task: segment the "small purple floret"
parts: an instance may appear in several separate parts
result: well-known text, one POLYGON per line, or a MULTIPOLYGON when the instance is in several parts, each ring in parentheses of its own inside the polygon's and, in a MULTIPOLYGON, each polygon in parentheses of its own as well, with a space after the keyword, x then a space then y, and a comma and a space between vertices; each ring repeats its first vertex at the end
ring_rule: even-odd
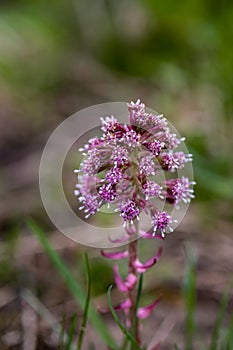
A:
POLYGON ((157 229, 162 235, 163 237, 165 234, 167 229, 170 231, 172 231, 171 227, 168 225, 173 222, 172 221, 171 217, 167 212, 163 211, 157 211, 152 218, 152 222, 154 227, 154 233, 156 233, 157 229))
POLYGON ((160 153, 163 146, 163 144, 158 140, 156 140, 152 142, 144 143, 144 144, 147 148, 154 156, 158 156, 160 153))
POLYGON ((139 164, 139 173, 147 176, 151 175, 155 175, 155 171, 154 156, 150 154, 149 155, 145 155, 140 159, 139 164))
POLYGON ((161 156, 162 162, 162 166, 164 170, 167 170, 171 172, 175 172, 178 168, 179 169, 183 168, 186 162, 192 161, 192 155, 183 153, 184 152, 177 152, 173 153, 171 152, 169 153, 163 153, 161 156))
POLYGON ((150 198, 151 197, 161 197, 162 189, 162 187, 160 185, 153 181, 147 180, 143 186, 142 190, 145 195, 146 200, 150 198))
POLYGON ((118 146, 114 147, 112 152, 111 159, 113 160, 114 166, 116 166, 121 167, 129 162, 129 153, 127 149, 125 147, 117 145, 118 146))
POLYGON ((140 211, 136 204, 133 200, 128 199, 128 200, 125 201, 120 203, 119 205, 120 215, 124 220, 125 222, 127 221, 131 221, 138 217, 140 211))
POLYGON ((117 196, 116 187, 115 185, 109 184, 104 184, 104 185, 100 187, 99 192, 101 198, 105 201, 110 202, 114 201, 117 196))
POLYGON ((112 184, 116 184, 120 182, 120 180, 122 180, 124 176, 124 175, 121 169, 116 167, 114 168, 112 168, 108 171, 107 172, 105 177, 106 181, 112 184))
POLYGON ((192 181, 190 182, 188 178, 182 176, 181 178, 173 179, 166 181, 167 188, 166 199, 172 203, 177 204, 181 202, 182 200, 185 204, 186 203, 190 202, 193 197, 194 199, 194 193, 193 195, 194 190, 190 187, 196 183, 192 181))

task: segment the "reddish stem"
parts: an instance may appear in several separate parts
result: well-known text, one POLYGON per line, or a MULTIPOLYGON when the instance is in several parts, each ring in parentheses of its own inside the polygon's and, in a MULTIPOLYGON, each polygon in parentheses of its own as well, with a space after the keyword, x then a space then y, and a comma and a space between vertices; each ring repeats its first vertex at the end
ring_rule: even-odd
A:
MULTIPOLYGON (((136 283, 132 290, 131 289, 128 293, 128 298, 130 299, 131 303, 131 307, 127 316, 127 324, 130 330, 132 331, 133 322, 134 322, 137 293, 137 285, 136 283)), ((137 272, 133 264, 136 259, 137 259, 138 253, 138 243, 137 238, 136 240, 129 243, 128 246, 129 257, 128 258, 128 273, 132 273, 137 276, 137 272)), ((139 345, 141 343, 138 320, 136 320, 135 333, 135 338, 139 345)))

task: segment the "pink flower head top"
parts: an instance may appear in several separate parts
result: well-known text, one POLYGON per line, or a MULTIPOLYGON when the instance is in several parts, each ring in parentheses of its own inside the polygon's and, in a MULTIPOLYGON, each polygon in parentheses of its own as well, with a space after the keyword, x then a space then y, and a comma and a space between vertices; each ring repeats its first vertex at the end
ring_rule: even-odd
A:
POLYGON ((144 104, 137 100, 128 104, 128 110, 129 124, 120 124, 115 116, 101 118, 103 136, 92 138, 81 150, 85 156, 79 169, 74 171, 79 173, 79 183, 75 192, 81 204, 80 209, 84 209, 87 218, 97 212, 103 205, 113 206, 123 220, 124 226, 133 224, 135 220, 140 220, 140 215, 143 211, 150 216, 153 227, 152 236, 160 236, 164 237, 166 232, 172 231, 171 225, 173 220, 166 211, 161 211, 155 206, 156 200, 162 200, 174 206, 181 202, 187 203, 194 197, 192 187, 195 183, 183 176, 181 178, 177 177, 177 170, 183 168, 187 162, 192 161, 192 155, 175 150, 184 139, 171 132, 166 119, 161 115, 146 112, 144 104), (161 171, 168 175, 166 181, 156 180, 156 175, 161 171))

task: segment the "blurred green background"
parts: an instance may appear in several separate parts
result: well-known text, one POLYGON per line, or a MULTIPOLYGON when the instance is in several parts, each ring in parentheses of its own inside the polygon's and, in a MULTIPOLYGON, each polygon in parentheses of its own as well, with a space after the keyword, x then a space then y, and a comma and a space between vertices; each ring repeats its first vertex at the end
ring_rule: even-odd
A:
MULTIPOLYGON (((177 2, 170 0, 99 0, 95 1, 87 0, 17 0, 0 1, 0 161, 1 166, 0 183, 0 223, 1 227, 0 298, 3 309, 9 305, 9 292, 14 301, 24 281, 27 264, 29 253, 42 254, 35 246, 35 240, 25 228, 24 221, 27 216, 33 216, 48 231, 54 230, 43 209, 38 188, 38 169, 41 153, 49 135, 60 122, 80 109, 94 104, 115 101, 130 101, 139 98, 149 107, 165 115, 186 139, 187 146, 194 155, 194 174, 196 182, 196 197, 183 231, 198 232, 199 242, 204 232, 213 236, 216 250, 227 235, 231 244, 233 192, 232 164, 233 128, 233 50, 232 46, 233 30, 233 2, 229 0, 181 0, 177 2)), ((70 262, 76 255, 76 247, 61 237, 62 243, 56 246, 70 262)), ((32 271, 31 280, 38 279, 47 290, 49 278, 32 271)), ((98 282, 95 289, 102 292, 98 282)), ((29 279, 26 283, 30 286, 34 283, 29 279)), ((5 325, 0 325, 6 335, 5 325)), ((72 169, 70 180, 73 187, 72 169)), ((8 342, 3 337, 3 345, 8 342)))

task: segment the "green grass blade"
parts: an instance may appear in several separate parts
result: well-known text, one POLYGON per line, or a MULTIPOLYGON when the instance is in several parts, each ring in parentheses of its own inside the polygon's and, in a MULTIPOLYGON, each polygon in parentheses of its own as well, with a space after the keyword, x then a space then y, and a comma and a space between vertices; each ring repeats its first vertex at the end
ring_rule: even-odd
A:
POLYGON ((228 350, 233 349, 233 313, 232 313, 230 318, 228 327, 227 331, 226 340, 227 348, 228 350))
POLYGON ((112 305, 111 300, 111 294, 112 284, 108 289, 108 302, 110 310, 116 323, 119 327, 123 333, 124 334, 125 334, 127 338, 128 338, 131 343, 133 343, 135 349, 139 350, 143 350, 141 348, 133 336, 129 332, 122 324, 119 319, 112 305))
POLYGON ((68 337, 66 346, 66 350, 72 350, 73 340, 75 332, 76 325, 77 319, 77 314, 73 314, 71 318, 68 334, 68 337))
MULTIPOLYGON (((139 305, 140 298, 142 293, 143 279, 143 274, 140 274, 138 287, 137 291, 136 302, 134 311, 134 315, 132 327, 132 334, 135 339, 135 337, 136 329, 138 320, 137 317, 137 312, 139 305)), ((134 345, 131 342, 131 350, 133 350, 134 345)))
MULTIPOLYGON (((81 307, 84 311, 85 305, 85 293, 77 282, 67 266, 58 254, 52 247, 49 242, 44 233, 32 219, 28 219, 27 224, 30 229, 35 235, 39 240, 45 251, 57 269, 67 285, 74 297, 77 302, 81 307)), ((89 316, 92 324, 99 334, 104 342, 111 348, 116 349, 117 347, 115 342, 113 338, 107 329, 106 325, 105 325, 100 317, 92 305, 90 305, 89 316)))
POLYGON ((221 328, 225 313, 227 309, 230 294, 231 286, 226 289, 220 302, 220 303, 213 331, 210 345, 209 350, 215 350, 217 349, 220 336, 221 328))
POLYGON ((187 261, 183 284, 183 292, 185 303, 186 310, 185 333, 185 350, 193 350, 193 340, 195 332, 195 327, 194 314, 196 306, 196 271, 195 267, 196 263, 196 259, 194 253, 190 247, 186 246, 186 251, 187 261))
POLYGON ((121 350, 127 350, 129 341, 128 340, 127 336, 126 335, 123 341, 123 343, 121 347, 121 350))
POLYGON ((91 291, 91 284, 90 267, 88 257, 89 256, 85 253, 84 257, 85 261, 86 272, 87 278, 87 293, 84 310, 83 318, 81 326, 79 335, 78 340, 77 350, 81 350, 82 343, 85 331, 88 318, 88 312, 90 303, 91 291))
POLYGON ((65 327, 65 313, 63 313, 62 320, 61 330, 59 336, 59 350, 63 350, 64 343, 65 327))

